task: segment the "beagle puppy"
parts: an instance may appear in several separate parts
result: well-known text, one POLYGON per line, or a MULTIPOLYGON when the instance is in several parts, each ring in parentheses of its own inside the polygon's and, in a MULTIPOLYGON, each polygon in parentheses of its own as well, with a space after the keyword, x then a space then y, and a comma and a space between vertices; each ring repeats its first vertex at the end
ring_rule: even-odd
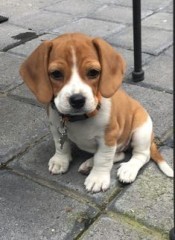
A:
POLYGON ((127 162, 121 163, 117 173, 118 178, 121 182, 130 183, 135 180, 140 169, 152 158, 158 165, 161 170, 169 177, 173 177, 173 171, 163 158, 159 152, 154 141, 152 123, 151 119, 146 110, 135 100, 126 94, 121 88, 122 81, 125 69, 125 63, 122 57, 106 42, 99 38, 93 38, 80 33, 71 33, 62 35, 50 41, 43 42, 24 62, 21 66, 20 73, 24 81, 36 97, 39 102, 47 104, 47 112, 53 137, 55 144, 55 154, 49 161, 49 171, 53 174, 57 174, 64 173, 68 170, 71 159, 71 150, 70 143, 74 143, 81 149, 94 154, 93 157, 87 160, 79 167, 79 171, 83 173, 90 172, 86 179, 84 184, 87 191, 95 192, 106 191, 110 186, 110 174, 113 164, 125 158, 124 150, 130 145, 132 148, 132 158, 127 162))

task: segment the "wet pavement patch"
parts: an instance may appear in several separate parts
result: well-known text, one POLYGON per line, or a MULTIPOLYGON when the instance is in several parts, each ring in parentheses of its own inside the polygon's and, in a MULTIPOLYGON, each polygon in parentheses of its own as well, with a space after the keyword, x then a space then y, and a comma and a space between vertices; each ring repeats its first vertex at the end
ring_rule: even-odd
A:
POLYGON ((0 24, 4 22, 8 21, 8 17, 2 16, 0 14, 0 24))
POLYGON ((13 36, 12 37, 12 38, 17 40, 24 41, 32 39, 38 37, 38 35, 34 32, 23 32, 25 33, 21 33, 17 35, 13 36))
POLYGON ((19 45, 31 40, 39 37, 41 35, 37 35, 35 32, 31 32, 30 31, 26 32, 20 33, 11 37, 12 38, 15 40, 17 40, 17 42, 10 44, 4 48, 3 49, 4 52, 8 51, 8 50, 13 48, 19 45))

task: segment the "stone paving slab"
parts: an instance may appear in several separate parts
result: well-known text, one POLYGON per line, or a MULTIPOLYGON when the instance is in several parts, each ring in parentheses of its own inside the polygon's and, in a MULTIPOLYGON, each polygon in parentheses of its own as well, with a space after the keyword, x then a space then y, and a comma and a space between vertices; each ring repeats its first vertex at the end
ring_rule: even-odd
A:
POLYGON ((59 2, 48 7, 45 9, 47 10, 55 12, 59 12, 63 13, 70 14, 76 17, 84 17, 95 11, 102 5, 101 1, 85 0, 78 0, 74 1, 66 0, 65 1, 59 2))
POLYGON ((62 188, 66 188, 82 196, 87 199, 95 201, 98 205, 102 205, 109 200, 111 196, 115 193, 120 191, 121 185, 117 182, 116 178, 116 174, 118 165, 114 165, 111 176, 111 188, 107 191, 103 193, 97 193, 95 194, 87 193, 84 187, 84 183, 86 176, 78 173, 78 169, 82 162, 87 159, 92 155, 81 151, 73 150, 73 161, 71 164, 67 173, 60 175, 51 175, 48 170, 48 162, 50 158, 54 155, 54 143, 51 137, 47 137, 44 141, 40 143, 35 145, 34 147, 21 157, 12 162, 11 162, 9 166, 20 171, 24 170, 25 174, 29 174, 34 177, 42 178, 46 180, 51 183, 54 182, 54 184, 58 189, 62 188))
MULTIPOLYGON (((0 3, 1 14, 9 17, 9 22, 13 21, 13 19, 14 19, 20 15, 24 14, 24 12, 27 13, 31 13, 36 10, 42 8, 46 7, 51 4, 55 3, 55 0, 34 0, 27 1, 29 0, 17 1, 11 0, 5 1, 7 0, 1 0, 0 3)), ((56 0, 57 2, 61 2, 63 0, 56 0)))
MULTIPOLYGON (((126 49, 118 47, 114 47, 114 49, 122 55, 125 61, 126 65, 126 70, 124 78, 126 78, 129 74, 129 72, 130 74, 132 70, 133 72, 134 66, 134 52, 131 50, 126 49)), ((143 65, 147 63, 151 60, 152 57, 148 54, 143 53, 142 56, 142 63, 143 65)))
MULTIPOLYGON (((144 27, 142 30, 142 51, 150 54, 157 55, 161 53, 165 48, 167 48, 172 45, 172 32, 166 31, 165 30, 152 28, 144 27)), ((118 46, 129 49, 133 49, 133 31, 132 27, 128 27, 118 34, 116 34, 116 33, 107 38, 107 42, 108 41, 116 46, 118 46)))
POLYGON ((18 87, 17 87, 13 90, 8 93, 8 96, 12 97, 12 98, 27 102, 35 105, 41 106, 43 105, 39 103, 36 99, 34 95, 29 89, 24 82, 23 84, 18 87))
POLYGON ((124 83, 123 87, 129 95, 139 101, 146 109, 149 113, 153 121, 154 131, 156 136, 160 138, 173 124, 173 113, 172 115, 173 107, 173 98, 172 94, 159 92, 159 91, 142 87, 135 85, 128 84, 124 83))
POLYGON ((1 58, 0 65, 0 70, 1 74, 0 81, 0 92, 3 93, 7 91, 16 87, 22 83, 22 82, 19 75, 19 67, 23 60, 21 57, 12 55, 13 54, 4 53, 0 52, 0 60, 1 58))
POLYGON ((172 14, 173 12, 173 1, 171 1, 170 5, 162 10, 165 12, 167 12, 172 14))
POLYGON ((0 100, 0 109, 1 113, 0 115, 1 129, 0 150, 1 148, 0 155, 0 163, 5 162, 21 152, 22 152, 30 145, 35 141, 39 139, 48 133, 48 126, 46 118, 46 111, 38 107, 34 107, 34 106, 17 101, 9 98, 1 97, 0 100))
POLYGON ((9 20, 12 20, 10 19, 17 15, 19 16, 19 15, 23 14, 23 13, 27 8, 27 12, 28 10, 29 12, 35 10, 35 8, 32 4, 28 2, 28 3, 25 1, 23 1, 20 3, 13 0, 7 0, 9 1, 3 0, 1 0, 0 3, 1 14, 5 16, 9 17, 9 20))
POLYGON ((53 18, 53 13, 48 11, 43 11, 39 10, 37 11, 33 11, 32 14, 25 14, 18 17, 20 18, 15 18, 12 23, 28 29, 31 29, 38 33, 47 33, 49 30, 57 28, 69 23, 70 24, 73 20, 75 18, 70 15, 61 13, 54 13, 54 17, 53 18))
MULTIPOLYGON (((132 13, 132 8, 128 7, 119 6, 113 5, 104 5, 104 6, 98 9, 88 17, 91 17, 97 19, 98 19, 115 22, 126 24, 130 24, 130 26, 133 22, 132 13)), ((152 13, 152 11, 142 11, 142 18, 144 18, 152 13)))
POLYGON ((161 54, 161 55, 149 62, 149 64, 144 67, 145 74, 145 78, 143 82, 138 83, 138 85, 143 85, 148 84, 151 86, 163 89, 166 91, 171 92, 173 91, 173 71, 172 73, 173 65, 173 60, 171 56, 166 56, 165 54, 161 54))
MULTIPOLYGON (((154 163, 150 163, 143 173, 139 175, 136 181, 132 184, 114 200, 110 208, 111 209, 129 216, 149 226, 154 227, 158 229, 168 233, 173 226, 173 195, 172 191, 173 187, 173 179, 171 179, 166 176, 161 172, 157 171, 157 167, 154 163)), ((166 160, 172 167, 173 161, 173 149, 166 147, 160 149, 162 154, 166 160)))
POLYGON ((1 31, 0 38, 0 50, 2 50, 8 46, 13 46, 13 45, 21 42, 21 40, 18 36, 23 33, 24 35, 27 31, 27 33, 32 33, 34 32, 27 29, 17 26, 13 25, 10 25, 7 21, 6 23, 0 24, 0 33, 1 31))
POLYGON ((153 0, 148 0, 146 1, 142 1, 142 9, 148 9, 156 11, 160 10, 164 8, 169 5, 172 1, 173 0, 157 0, 151 1, 153 0))
POLYGON ((172 16, 173 18, 172 14, 160 12, 159 12, 157 13, 156 13, 148 17, 142 21, 142 26, 159 28, 160 29, 168 30, 172 31, 173 29, 173 21, 172 16))
POLYGON ((41 186, 23 177, 19 176, 7 171, 3 170, 0 175, 0 207, 1 211, 0 218, 1 225, 0 226, 1 240, 13 239, 16 240, 48 240, 57 240, 74 239, 85 227, 88 221, 96 215, 98 211, 86 204, 84 204, 52 190, 46 187, 41 186))
POLYGON ((125 25, 111 22, 99 20, 95 20, 88 18, 80 18, 82 19, 78 20, 59 28, 56 28, 51 32, 56 33, 61 33, 61 34, 69 32, 81 32, 91 36, 102 37, 104 38, 113 33, 117 33, 118 32, 125 27, 125 25))
POLYGON ((171 126, 164 136, 161 138, 161 140, 163 144, 164 145, 165 145, 171 148, 174 148, 174 128, 175 127, 171 126))
POLYGON ((165 55, 171 56, 169 57, 173 58, 173 46, 169 47, 165 52, 164 51, 165 55))
POLYGON ((103 240, 101 239, 108 240, 138 240, 167 240, 166 236, 159 233, 156 233, 137 223, 135 223, 119 215, 115 216, 108 216, 102 215, 89 229, 80 239, 83 240, 103 240))
POLYGON ((165 142, 166 145, 172 148, 174 148, 174 140, 173 133, 165 142))
MULTIPOLYGON (((168 6, 172 1, 173 0, 157 0, 151 1, 153 0, 146 0, 148 1, 143 1, 141 2, 142 10, 147 9, 151 10, 156 11, 160 10, 168 6)), ((107 2, 111 2, 111 1, 117 5, 125 6, 130 7, 132 7, 132 1, 115 0, 107 1, 109 0, 101 0, 106 3, 107 2)))

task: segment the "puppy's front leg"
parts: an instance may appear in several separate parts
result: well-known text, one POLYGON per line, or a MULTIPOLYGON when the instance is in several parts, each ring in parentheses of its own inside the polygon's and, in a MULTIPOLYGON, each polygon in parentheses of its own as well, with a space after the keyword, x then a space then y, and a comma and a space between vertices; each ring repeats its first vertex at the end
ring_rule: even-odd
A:
POLYGON ((104 143, 104 139, 99 139, 98 143, 99 145, 98 149, 94 156, 94 164, 92 169, 90 173, 86 179, 84 184, 86 188, 87 191, 98 192, 102 190, 102 191, 106 191, 109 188, 110 184, 110 173, 113 165, 113 161, 116 150, 116 146, 108 146, 104 143))
POLYGON ((54 109, 50 106, 49 105, 48 114, 50 124, 50 128, 52 133, 55 144, 55 151, 56 149, 54 156, 50 159, 48 164, 49 166, 49 170, 52 174, 56 174, 63 173, 67 171, 69 166, 69 162, 71 161, 71 154, 70 145, 68 139, 64 142, 62 150, 60 144, 60 139, 61 135, 58 130, 58 129, 60 126, 60 117, 57 112, 58 111, 54 109))

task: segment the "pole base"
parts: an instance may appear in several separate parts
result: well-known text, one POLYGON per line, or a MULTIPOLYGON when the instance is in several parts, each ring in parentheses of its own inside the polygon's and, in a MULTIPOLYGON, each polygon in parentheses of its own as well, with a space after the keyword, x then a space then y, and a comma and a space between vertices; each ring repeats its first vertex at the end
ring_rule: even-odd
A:
POLYGON ((137 72, 133 71, 132 74, 132 78, 134 82, 139 82, 144 80, 144 71, 142 70, 139 72, 137 72))
POLYGON ((175 229, 173 227, 170 231, 169 235, 170 239, 171 240, 175 240, 175 229))

